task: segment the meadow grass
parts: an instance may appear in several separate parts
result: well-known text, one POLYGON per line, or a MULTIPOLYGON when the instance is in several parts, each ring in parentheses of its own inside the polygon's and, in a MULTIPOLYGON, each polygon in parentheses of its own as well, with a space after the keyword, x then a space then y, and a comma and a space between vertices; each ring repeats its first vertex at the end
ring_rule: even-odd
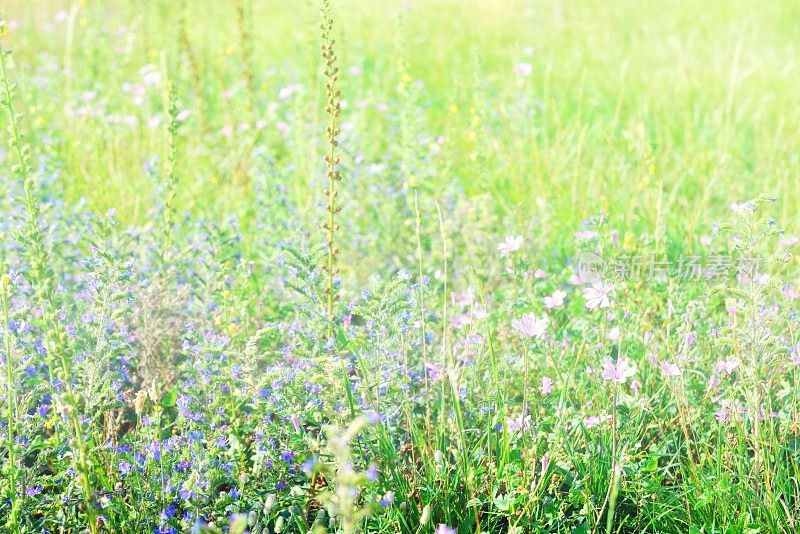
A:
MULTIPOLYGON (((705 214, 755 189, 773 192, 785 200, 783 215, 791 214, 798 196, 797 161, 790 141, 798 136, 791 89, 798 81, 795 4, 777 1, 753 8, 748 2, 675 3, 607 2, 487 2, 434 0, 420 4, 344 1, 333 6, 341 18, 342 68, 360 67, 362 74, 342 79, 347 102, 390 103, 398 86, 396 61, 405 61, 411 82, 423 84, 418 101, 434 135, 447 135, 450 173, 432 178, 436 187, 454 178, 471 193, 491 192, 501 209, 532 214, 538 201, 574 223, 602 209, 623 219, 628 225, 653 222, 655 180, 664 180, 665 207, 685 214, 687 228, 695 234, 705 214), (469 136, 473 106, 484 121, 475 140, 469 136), (518 62, 532 64, 532 75, 522 80, 513 73, 518 62), (484 164, 476 169, 473 158, 478 151, 484 164), (647 166, 653 163, 655 176, 648 176, 647 166)), ((322 124, 323 118, 315 2, 239 2, 251 5, 252 66, 242 66, 237 3, 227 9, 214 2, 191 2, 185 11, 167 2, 62 3, 12 0, 6 8, 23 26, 11 34, 23 77, 55 61, 76 70, 73 78, 51 77, 47 91, 28 90, 24 96, 33 120, 44 117, 43 132, 65 131, 64 159, 72 181, 72 199, 84 197, 101 211, 114 206, 126 220, 143 220, 152 184, 140 178, 141 162, 163 151, 163 134, 145 127, 148 119, 162 110, 158 93, 135 112, 142 125, 133 129, 112 128, 87 119, 66 120, 63 107, 86 91, 96 91, 112 110, 127 105, 129 98, 119 89, 145 65, 181 65, 166 75, 177 80, 187 108, 204 108, 212 133, 247 120, 252 97, 264 110, 288 84, 301 83, 306 91, 299 115, 303 124, 322 124), (185 18, 190 52, 176 30, 185 18), (232 103, 221 95, 233 86, 240 90, 232 103), (56 12, 75 13, 59 23, 52 21, 56 12), (243 70, 252 70, 257 81, 248 82, 243 70), (202 78, 187 63, 191 53, 202 78), (258 84, 254 98, 245 86, 258 84)), ((238 208, 247 195, 236 176, 240 154, 231 154, 231 141, 219 135, 191 135, 186 148, 200 175, 183 187, 182 204, 226 210, 238 208)), ((318 191, 311 170, 318 166, 317 151, 308 146, 291 154, 300 171, 291 185, 298 200, 308 201, 318 191)), ((393 143, 382 114, 367 110, 358 115, 371 135, 363 155, 377 157, 393 143)), ((297 132, 301 144, 315 143, 317 138, 297 132)))
POLYGON ((800 520, 799 283, 796 252, 800 198, 797 107, 799 6, 792 2, 601 2, 434 0, 405 3, 378 1, 84 1, 6 0, 0 19, 0 100, 7 129, 0 155, 0 300, 2 344, 0 528, 10 532, 436 532, 594 532, 792 533, 800 520))

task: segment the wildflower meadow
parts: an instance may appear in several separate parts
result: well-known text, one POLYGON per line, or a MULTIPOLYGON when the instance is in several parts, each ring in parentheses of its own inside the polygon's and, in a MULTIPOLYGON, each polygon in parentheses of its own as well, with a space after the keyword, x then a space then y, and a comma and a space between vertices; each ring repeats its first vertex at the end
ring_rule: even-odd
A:
POLYGON ((756 534, 800 532, 800 236, 800 109, 797 105, 800 9, 795 1, 455 0, 3 0, 0 8, 0 533, 435 533, 625 533, 756 534))

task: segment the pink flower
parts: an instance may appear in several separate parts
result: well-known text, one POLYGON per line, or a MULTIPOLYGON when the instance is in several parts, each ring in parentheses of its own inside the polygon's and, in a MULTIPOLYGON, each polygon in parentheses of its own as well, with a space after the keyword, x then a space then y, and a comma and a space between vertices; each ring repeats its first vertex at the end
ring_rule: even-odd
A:
POLYGON ((795 287, 787 285, 781 289, 781 293, 783 297, 788 299, 793 300, 797 299, 800 295, 795 287))
POLYGON ((442 367, 430 362, 425 364, 426 369, 429 379, 434 382, 438 382, 443 379, 442 367))
POLYGON ((791 357, 791 361, 793 365, 800 366, 800 342, 799 340, 795 347, 794 346, 791 350, 790 348, 791 357))
POLYGON ((620 384, 624 384, 627 380, 629 378, 635 375, 637 370, 635 364, 631 364, 629 360, 624 357, 620 357, 615 365, 608 357, 603 362, 603 370, 602 377, 607 380, 620 384))
POLYGON ((544 376, 541 380, 541 391, 542 395, 549 395, 552 391, 553 381, 550 377, 544 376))
POLYGON ((549 464, 549 459, 547 455, 543 455, 541 459, 541 474, 544 475, 546 471, 549 464))
POLYGON ((608 283, 604 283, 600 280, 596 280, 591 287, 584 288, 583 295, 586 300, 586 306, 590 311, 598 308, 607 308, 611 306, 608 296, 613 290, 613 285, 608 283))
POLYGON ((539 338, 544 336, 548 325, 549 325, 549 319, 545 315, 539 320, 532 312, 524 315, 518 320, 512 320, 512 326, 516 331, 525 336, 531 338, 539 338))
POLYGON ((514 71, 516 75, 521 77, 525 77, 529 76, 532 72, 532 65, 528 63, 520 62, 514 67, 514 71))
POLYGON ((718 386, 720 385, 721 381, 718 376, 719 375, 713 374, 709 377, 709 378, 707 386, 707 390, 710 391, 714 389, 718 386))
POLYGON ((352 316, 350 315, 346 315, 342 317, 342 323, 344 328, 347 329, 350 327, 352 320, 352 316))
POLYGON ((145 85, 150 86, 157 85, 161 80, 161 72, 151 69, 145 69, 140 72, 142 76, 142 80, 145 85))
POLYGON ((566 292, 560 290, 556 290, 549 296, 544 297, 543 301, 546 309, 551 309, 560 307, 563 305, 566 292))
POLYGON ((639 394, 641 390, 641 383, 637 380, 633 380, 631 383, 631 388, 635 395, 639 394))
POLYGON ((505 241, 498 245, 497 249, 504 258, 514 252, 518 251, 521 247, 524 241, 523 236, 507 236, 505 241))
POLYGON ((607 334, 607 339, 613 342, 619 341, 618 340, 620 336, 620 329, 618 326, 614 326, 607 334))
POLYGON ((726 406, 721 406, 715 413, 715 417, 718 422, 722 424, 726 424, 730 422, 732 418, 732 413, 730 409, 726 406))
POLYGON ((794 245, 800 242, 800 237, 792 235, 784 237, 780 240, 779 244, 784 247, 789 247, 794 245))
POLYGON ((434 534, 457 534, 457 530, 456 529, 451 527, 444 524, 439 524, 439 525, 435 531, 434 534))
POLYGON ((681 369, 675 364, 663 360, 660 364, 660 368, 666 377, 676 377, 681 375, 682 373, 681 369))
POLYGON ((585 428, 589 429, 600 424, 611 420, 611 416, 606 414, 607 415, 593 416, 589 416, 584 420, 584 424, 585 428))
POLYGON ((547 277, 547 275, 545 271, 541 269, 537 268, 534 272, 533 275, 535 279, 543 279, 547 277))
POLYGON ((715 366, 715 372, 720 373, 724 372, 730 375, 741 363, 738 359, 732 358, 734 359, 725 360, 718 362, 715 366))
POLYGON ((530 416, 521 416, 515 417, 506 417, 506 426, 508 430, 512 432, 523 431, 527 428, 530 428, 530 416))
POLYGON ((597 232, 592 230, 585 230, 574 233, 576 238, 581 241, 585 241, 593 239, 597 236, 597 232))
POLYGON ((299 419, 297 415, 291 415, 290 419, 294 428, 295 432, 300 433, 301 429, 299 422, 299 419))

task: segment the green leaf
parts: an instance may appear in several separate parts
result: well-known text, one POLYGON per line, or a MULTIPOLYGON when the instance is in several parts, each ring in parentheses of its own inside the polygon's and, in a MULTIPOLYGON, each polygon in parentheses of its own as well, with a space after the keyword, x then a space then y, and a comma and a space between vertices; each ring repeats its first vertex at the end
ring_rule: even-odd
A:
POLYGON ((176 388, 172 388, 165 392, 162 397, 161 402, 161 406, 166 408, 175 406, 177 401, 178 393, 176 388))

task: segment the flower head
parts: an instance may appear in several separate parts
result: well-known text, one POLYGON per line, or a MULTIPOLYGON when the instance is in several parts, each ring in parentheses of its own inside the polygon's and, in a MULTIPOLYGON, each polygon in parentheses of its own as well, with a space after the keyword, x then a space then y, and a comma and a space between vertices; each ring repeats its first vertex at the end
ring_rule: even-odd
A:
POLYGON ((515 65, 514 70, 516 75, 521 77, 525 77, 529 76, 532 72, 532 65, 529 63, 521 62, 515 65))
POLYGON ((725 372, 723 373, 731 374, 741 363, 738 359, 732 358, 732 359, 720 361, 715 366, 715 372, 719 374, 725 372))
POLYGON ((532 312, 524 315, 518 320, 512 320, 512 326, 516 331, 525 336, 531 338, 539 338, 544 336, 549 323, 549 319, 546 315, 538 319, 532 312))
POLYGON ((631 364, 629 360, 624 357, 620 357, 615 364, 607 357, 603 362, 603 370, 602 377, 607 380, 620 384, 624 384, 629 378, 635 375, 637 370, 635 364, 631 364))
POLYGON ((506 417, 506 426, 508 430, 512 432, 523 431, 527 428, 530 428, 530 421, 532 417, 528 416, 521 415, 517 417, 506 417))
POLYGON ((549 296, 543 297, 544 305, 546 309, 551 309, 560 307, 563 305, 566 292, 560 290, 556 290, 549 296))
POLYGON ((598 279, 589 287, 584 288, 583 295, 586 300, 586 306, 589 310, 593 310, 597 308, 607 308, 611 306, 609 295, 613 290, 613 285, 609 283, 605 283, 598 279))
POLYGON ((553 381, 550 377, 544 376, 541 380, 541 391, 542 395, 549 395, 552 391, 553 381))
POLYGON ((681 369, 675 364, 667 361, 662 361, 659 365, 662 371, 666 377, 676 377, 681 375, 682 373, 681 369))
POLYGON ((797 345, 794 347, 790 349, 791 357, 791 361, 793 365, 800 366, 800 341, 798 341, 797 345))
POLYGON ((507 256, 519 250, 523 244, 524 240, 522 236, 507 236, 505 241, 498 245, 497 249, 503 257, 507 256))

